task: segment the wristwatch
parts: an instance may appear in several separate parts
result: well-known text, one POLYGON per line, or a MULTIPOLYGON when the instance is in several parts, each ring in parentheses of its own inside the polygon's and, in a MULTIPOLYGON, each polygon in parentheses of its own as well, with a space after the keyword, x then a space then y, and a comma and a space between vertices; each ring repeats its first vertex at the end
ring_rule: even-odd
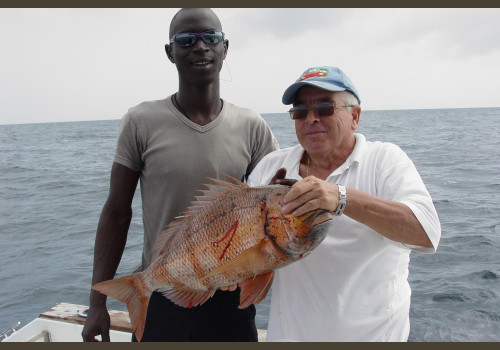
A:
POLYGON ((342 215, 346 205, 346 190, 345 186, 339 185, 338 186, 339 196, 338 201, 338 205, 336 209, 333 214, 336 216, 342 215))

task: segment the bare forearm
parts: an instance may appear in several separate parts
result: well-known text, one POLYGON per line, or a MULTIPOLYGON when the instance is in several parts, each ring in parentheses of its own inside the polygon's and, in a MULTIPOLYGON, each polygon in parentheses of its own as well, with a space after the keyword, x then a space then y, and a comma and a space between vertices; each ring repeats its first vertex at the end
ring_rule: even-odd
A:
MULTIPOLYGON (((112 213, 105 207, 101 215, 97 229, 94 253, 94 265, 93 270, 92 285, 99 282, 113 278, 119 265, 126 243, 128 231, 131 219, 131 213, 123 216, 112 213)), ((106 296, 93 290, 90 297, 90 302, 91 306, 103 305, 106 301, 106 296)))
MULTIPOLYGON (((352 188, 347 188, 347 202, 344 212, 347 216, 371 228, 380 234, 392 240, 406 244, 428 247, 432 247, 430 240, 419 222, 409 207, 401 203, 384 200, 352 188)), ((285 200, 286 205, 282 207, 283 213, 292 212, 297 216, 319 208, 334 212, 338 205, 338 188, 337 184, 326 182, 313 176, 309 176, 293 185, 291 191, 286 195, 285 200)))
POLYGON ((390 239, 401 243, 426 247, 432 247, 432 244, 421 225, 409 207, 401 203, 384 200, 352 188, 347 188, 347 203, 344 214, 357 221, 364 224, 384 236, 390 239))
MULTIPOLYGON (((132 202, 140 174, 118 163, 113 163, 110 181, 110 191, 100 217, 97 229, 94 251, 94 262, 92 284, 113 278, 120 262, 126 243, 128 231, 132 216, 132 202)), ((85 325, 82 334, 84 341, 96 341, 95 336, 102 335, 102 341, 109 341, 110 319, 106 307, 106 296, 92 289, 90 296, 90 307, 85 325)))

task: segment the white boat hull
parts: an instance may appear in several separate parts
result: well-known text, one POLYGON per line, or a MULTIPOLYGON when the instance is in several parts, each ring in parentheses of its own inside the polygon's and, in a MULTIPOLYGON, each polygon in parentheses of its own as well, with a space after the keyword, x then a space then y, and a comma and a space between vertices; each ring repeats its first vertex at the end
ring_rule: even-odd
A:
MULTIPOLYGON (((86 319, 82 312, 87 310, 87 306, 64 303, 61 303, 48 310, 19 330, 14 331, 3 339, 2 342, 82 342, 82 338, 81 333, 86 319)), ((109 310, 111 322, 110 335, 111 342, 131 342, 131 337, 132 331, 127 312, 113 310, 109 310)), ((266 338, 266 330, 258 330, 259 342, 264 342, 266 338)), ((101 340, 99 335, 97 339, 101 340)))
MULTIPOLYGON (((81 334, 83 327, 83 325, 66 322, 65 321, 37 318, 18 331, 13 332, 12 334, 3 340, 3 342, 82 342, 82 338, 81 334)), ((110 332, 110 340, 113 342, 131 342, 131 333, 112 330, 110 332)), ((100 340, 100 336, 96 338, 100 340)))
MULTIPOLYGON (((1 341, 4 342, 82 342, 82 338, 81 334, 86 318, 81 314, 88 308, 87 306, 64 303, 61 303, 48 310, 19 330, 13 332, 1 341)), ((110 339, 113 342, 131 342, 131 327, 127 312, 113 310, 109 310, 111 320, 110 339)), ((100 340, 100 336, 95 338, 100 340)))

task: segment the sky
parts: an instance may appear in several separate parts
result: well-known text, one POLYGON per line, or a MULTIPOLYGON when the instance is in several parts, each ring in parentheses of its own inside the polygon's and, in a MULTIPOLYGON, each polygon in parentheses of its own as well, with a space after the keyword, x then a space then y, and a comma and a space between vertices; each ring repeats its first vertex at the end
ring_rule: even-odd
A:
MULTIPOLYGON (((215 8, 229 43, 229 50, 221 74, 221 97, 237 105, 250 108, 262 114, 286 112, 290 107, 281 103, 282 93, 308 68, 314 66, 338 66, 350 77, 359 92, 362 110, 385 110, 500 107, 500 9, 415 9, 357 8, 351 9, 215 8)), ((77 9, 16 9, 2 8, 0 15, 0 124, 9 124, 118 119, 131 107, 143 101, 163 99, 178 90, 178 78, 175 66, 167 58, 164 51, 171 19, 178 9, 169 8, 155 9, 77 9)))

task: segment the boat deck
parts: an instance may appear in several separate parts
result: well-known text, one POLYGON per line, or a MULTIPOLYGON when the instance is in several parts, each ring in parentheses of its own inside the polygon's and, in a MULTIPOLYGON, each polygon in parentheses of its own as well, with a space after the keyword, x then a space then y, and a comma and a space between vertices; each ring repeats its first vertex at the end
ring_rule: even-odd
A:
MULTIPOLYGON (((65 303, 60 303, 40 314, 38 318, 29 323, 22 328, 12 333, 2 340, 2 342, 82 342, 81 334, 86 318, 86 313, 88 306, 65 303)), ((130 342, 132 330, 128 312, 113 310, 108 310, 111 322, 110 331, 110 338, 112 342, 130 342)), ((258 329, 258 342, 266 342, 267 331, 258 329)))
MULTIPOLYGON (((68 322, 84 325, 86 319, 85 316, 80 316, 85 313, 88 308, 88 306, 65 303, 60 303, 43 313, 38 317, 56 320, 64 320, 68 322)), ((110 329, 120 331, 132 333, 132 327, 129 318, 128 312, 113 310, 108 310, 110 315, 111 323, 110 329)))

